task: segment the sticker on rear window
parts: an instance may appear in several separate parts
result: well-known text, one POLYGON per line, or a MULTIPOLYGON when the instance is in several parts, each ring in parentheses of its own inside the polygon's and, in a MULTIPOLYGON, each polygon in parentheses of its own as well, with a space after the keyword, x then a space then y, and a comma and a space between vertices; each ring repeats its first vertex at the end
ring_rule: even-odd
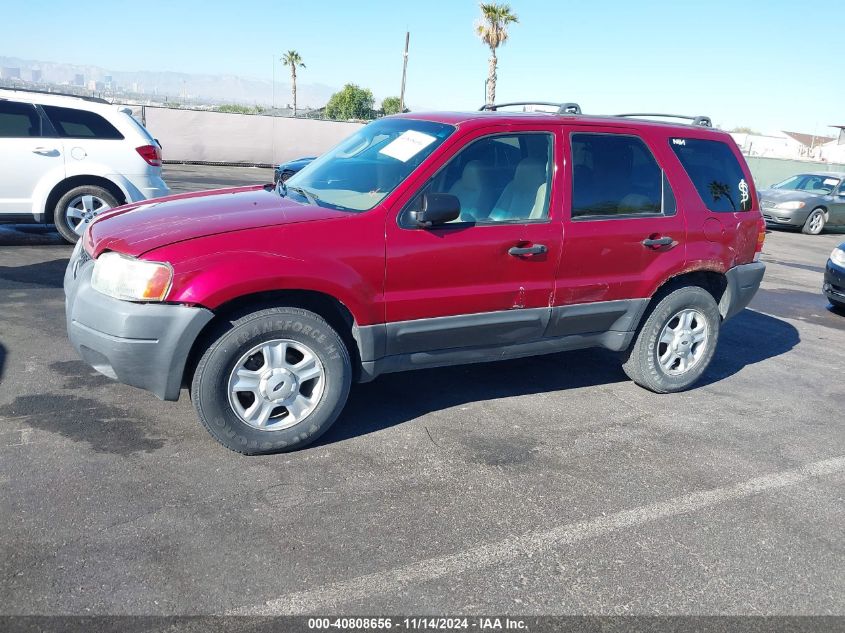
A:
POLYGON ((837 179, 832 178, 828 178, 824 180, 824 184, 834 186, 838 184, 839 180, 837 179))
POLYGON ((750 195, 749 188, 747 182, 743 179, 741 179, 738 185, 738 187, 740 194, 740 208, 744 211, 748 211, 751 207, 749 203, 750 199, 750 195))
POLYGON ((685 139, 681 138, 674 138, 673 137, 672 142, 675 145, 684 146, 687 144, 686 143, 685 139))
POLYGON ((412 158, 437 139, 433 136, 412 130, 407 130, 379 151, 379 153, 392 157, 402 162, 406 162, 412 158))

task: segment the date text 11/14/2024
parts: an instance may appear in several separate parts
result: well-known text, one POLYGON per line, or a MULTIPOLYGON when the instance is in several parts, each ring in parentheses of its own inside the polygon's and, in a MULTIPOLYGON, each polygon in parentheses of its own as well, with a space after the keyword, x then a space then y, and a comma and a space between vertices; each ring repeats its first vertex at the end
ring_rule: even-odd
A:
POLYGON ((527 630, 527 625, 524 620, 505 617, 406 617, 402 618, 378 617, 341 617, 333 618, 308 618, 308 629, 315 630, 344 629, 375 630, 403 629, 412 630, 468 630, 473 629, 483 631, 508 630, 527 630))

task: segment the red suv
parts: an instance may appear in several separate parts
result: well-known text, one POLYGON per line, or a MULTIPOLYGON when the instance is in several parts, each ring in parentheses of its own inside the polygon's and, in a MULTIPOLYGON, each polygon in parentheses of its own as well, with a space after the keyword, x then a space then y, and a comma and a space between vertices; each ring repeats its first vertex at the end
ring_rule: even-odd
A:
POLYGON ((662 124, 633 116, 583 116, 575 104, 564 104, 558 113, 507 113, 492 106, 475 113, 410 114, 384 118, 365 126, 283 184, 201 192, 124 206, 97 218, 73 253, 65 278, 68 333, 81 358, 103 374, 173 401, 187 385, 201 421, 216 439, 232 450, 252 454, 299 448, 323 434, 341 413, 351 386, 387 372, 498 360, 597 346, 620 352, 625 373, 645 388, 662 393, 686 390, 702 375, 713 357, 722 321, 744 309, 758 288, 765 268, 758 260, 765 228, 749 171, 732 138, 699 116, 690 124, 662 124))

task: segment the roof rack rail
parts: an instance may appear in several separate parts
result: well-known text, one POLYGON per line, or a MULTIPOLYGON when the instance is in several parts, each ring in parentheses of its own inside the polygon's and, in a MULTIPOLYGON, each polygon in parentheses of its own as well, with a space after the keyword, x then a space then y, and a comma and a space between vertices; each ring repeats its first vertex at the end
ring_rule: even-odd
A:
POLYGON ((582 112, 579 104, 572 102, 560 103, 556 102, 534 101, 529 101, 525 102, 515 102, 495 104, 486 104, 479 109, 479 111, 497 111, 499 108, 517 106, 536 105, 558 107, 557 114, 565 114, 580 115, 582 112))
POLYGON ((0 86, 0 90, 5 90, 41 94, 75 98, 94 103, 111 104, 106 100, 98 97, 79 95, 75 94, 28 88, 8 87, 0 86))
POLYGON ((618 114, 613 116, 622 117, 640 118, 647 117, 672 118, 687 120, 691 121, 693 125, 705 127, 713 127, 711 118, 707 116, 692 116, 658 113, 628 113, 624 114, 618 114))

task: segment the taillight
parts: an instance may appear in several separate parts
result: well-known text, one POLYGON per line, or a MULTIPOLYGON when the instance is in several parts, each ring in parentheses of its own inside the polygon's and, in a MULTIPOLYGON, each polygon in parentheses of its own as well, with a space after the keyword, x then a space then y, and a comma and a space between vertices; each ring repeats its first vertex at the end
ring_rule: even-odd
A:
POLYGON ((161 167, 162 163, 162 157, 160 149, 158 146, 150 145, 146 145, 135 148, 139 154, 149 165, 161 167))

